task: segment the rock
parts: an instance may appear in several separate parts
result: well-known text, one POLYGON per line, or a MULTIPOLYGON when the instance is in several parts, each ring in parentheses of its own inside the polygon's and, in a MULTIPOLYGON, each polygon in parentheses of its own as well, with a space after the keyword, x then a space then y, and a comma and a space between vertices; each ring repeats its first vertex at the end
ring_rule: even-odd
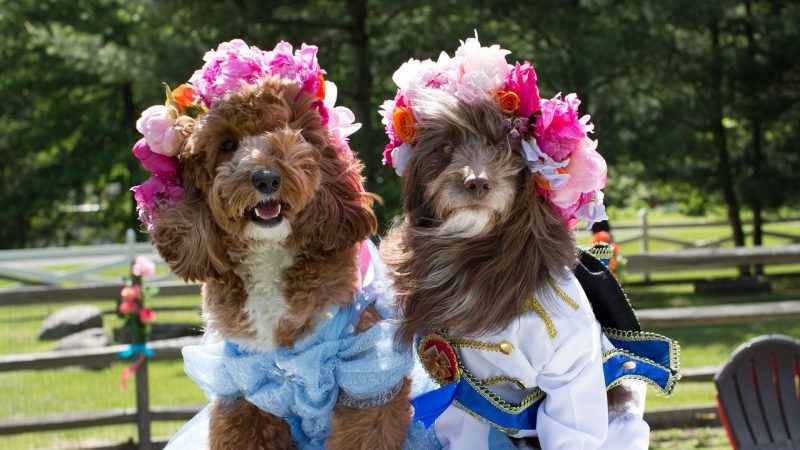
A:
POLYGON ((89 305, 82 305, 65 308, 57 311, 50 315, 43 321, 38 338, 40 340, 51 340, 58 339, 88 329, 102 327, 103 325, 102 311, 97 307, 89 305))
POLYGON ((91 328, 70 335, 60 339, 53 349, 57 351, 62 350, 70 350, 96 348, 104 347, 110 345, 110 339, 104 328, 91 328))
MULTIPOLYGON (((181 337, 203 335, 203 330, 201 326, 194 324, 166 323, 156 323, 152 325, 149 341, 152 341, 177 338, 181 337)), ((130 328, 124 327, 114 328, 114 341, 121 343, 132 343, 133 334, 130 328)))

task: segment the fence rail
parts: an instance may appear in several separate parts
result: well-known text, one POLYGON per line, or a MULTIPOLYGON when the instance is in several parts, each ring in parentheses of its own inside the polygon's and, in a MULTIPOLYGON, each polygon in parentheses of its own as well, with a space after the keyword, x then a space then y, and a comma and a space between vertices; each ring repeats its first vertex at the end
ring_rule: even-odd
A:
MULTIPOLYGON (((112 269, 126 265, 136 255, 147 255, 161 267, 167 267, 150 243, 139 243, 135 241, 136 233, 132 230, 127 231, 125 244, 111 244, 77 247, 7 250, 0 251, 0 278, 14 283, 0 288, 0 305, 2 305, 2 295, 9 292, 20 291, 35 295, 37 291, 25 291, 31 286, 40 286, 54 288, 65 288, 75 284, 90 285, 99 287, 120 285, 120 279, 107 273, 112 269)), ((621 237, 616 241, 620 244, 635 242, 640 242, 639 255, 628 255, 629 262, 627 270, 647 274, 651 271, 662 271, 681 270, 685 265, 676 265, 675 260, 668 264, 663 253, 649 253, 651 241, 660 241, 681 246, 685 249, 708 249, 717 247, 731 240, 729 235, 700 240, 688 240, 656 233, 653 231, 681 228, 719 226, 728 225, 725 221, 705 221, 658 223, 649 223, 646 209, 641 209, 638 224, 616 225, 614 231, 639 230, 635 235, 621 237)), ((800 234, 773 231, 764 229, 762 234, 788 240, 800 247, 800 234)), ((173 274, 167 272, 151 278, 151 283, 177 281, 173 274)), ((783 223, 800 222, 800 217, 765 221, 765 225, 783 223)), ((765 264, 784 264, 787 259, 771 259, 764 254, 765 264)), ((726 262, 714 267, 736 267, 726 262)), ((693 267, 701 267, 704 263, 700 258, 693 267)), ((89 291, 89 294, 98 294, 103 291, 89 291)), ((757 256, 762 254, 760 250, 753 250, 757 256)), ((759 264, 752 261, 746 261, 750 264, 759 264)), ((798 262, 796 257, 791 262, 798 262)), ((584 232, 578 231, 580 237, 584 232)), ((756 247, 768 249, 772 247, 756 247)))

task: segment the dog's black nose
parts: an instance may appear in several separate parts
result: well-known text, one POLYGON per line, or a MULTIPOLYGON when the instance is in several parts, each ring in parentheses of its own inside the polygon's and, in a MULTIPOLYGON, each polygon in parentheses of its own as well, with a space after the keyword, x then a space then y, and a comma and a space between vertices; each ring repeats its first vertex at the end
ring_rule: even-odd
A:
POLYGON ((486 177, 478 175, 471 174, 464 179, 464 184, 465 188, 471 195, 477 199, 483 198, 486 194, 492 187, 491 183, 486 177))
POLYGON ((280 174, 276 171, 267 169, 268 170, 258 170, 253 173, 251 178, 252 182, 256 189, 265 194, 272 194, 276 192, 280 186, 281 180, 280 174))

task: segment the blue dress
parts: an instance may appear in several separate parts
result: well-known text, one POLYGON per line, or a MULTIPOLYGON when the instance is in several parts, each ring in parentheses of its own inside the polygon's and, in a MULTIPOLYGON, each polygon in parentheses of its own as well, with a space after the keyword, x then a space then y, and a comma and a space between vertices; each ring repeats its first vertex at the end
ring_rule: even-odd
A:
MULTIPOLYGON (((393 398, 402 385, 403 377, 411 372, 414 362, 413 349, 400 349, 393 343, 396 326, 390 285, 384 280, 385 269, 373 245, 365 240, 360 256, 362 287, 350 304, 330 307, 313 331, 297 342, 293 349, 277 348, 268 352, 247 352, 231 342, 209 333, 200 345, 184 347, 183 352, 186 372, 204 391, 210 401, 230 401, 242 397, 266 412, 286 419, 291 428, 293 438, 300 449, 322 449, 330 430, 333 410, 341 394, 349 405, 368 407, 379 405, 393 398), (384 319, 360 335, 354 332, 362 314, 369 304, 373 304, 384 319)), ((210 404, 178 431, 165 448, 172 450, 206 448, 210 404)), ((432 431, 418 425, 410 430, 406 448, 415 449, 437 448, 438 444, 432 431)), ((425 383, 415 385, 415 391, 430 389, 425 383)))

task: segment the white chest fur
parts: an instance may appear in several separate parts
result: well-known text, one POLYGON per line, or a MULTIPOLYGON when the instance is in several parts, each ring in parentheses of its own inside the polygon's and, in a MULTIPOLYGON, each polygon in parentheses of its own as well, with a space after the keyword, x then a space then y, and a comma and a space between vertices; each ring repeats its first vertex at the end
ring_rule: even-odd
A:
POLYGON ((274 331, 278 321, 286 310, 287 305, 283 295, 282 270, 292 264, 293 254, 278 243, 255 244, 242 263, 244 271, 249 274, 249 280, 246 284, 248 298, 243 308, 248 320, 248 326, 256 337, 249 339, 236 339, 237 343, 246 350, 255 351, 268 351, 274 349, 274 331))

